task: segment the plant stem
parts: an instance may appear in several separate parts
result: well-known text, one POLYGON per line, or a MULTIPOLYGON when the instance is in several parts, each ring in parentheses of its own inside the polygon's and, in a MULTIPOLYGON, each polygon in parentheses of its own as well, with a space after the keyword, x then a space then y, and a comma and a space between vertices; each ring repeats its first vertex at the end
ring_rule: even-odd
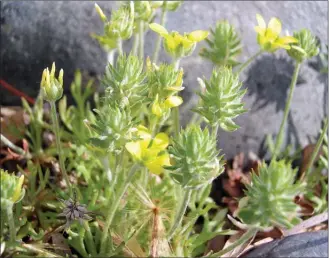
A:
POLYGON ((114 57, 116 50, 117 49, 112 49, 114 50, 110 50, 107 55, 107 62, 112 65, 113 65, 114 61, 114 57))
MULTIPOLYGON (((162 38, 161 34, 160 36, 159 34, 156 42, 155 49, 153 57, 153 62, 156 63, 157 63, 160 49, 162 38)), ((166 14, 167 12, 165 7, 163 6, 162 9, 160 24, 163 28, 166 21, 166 14)), ((167 3, 164 1, 163 5, 165 5, 167 3)))
POLYGON ((123 51, 122 46, 122 39, 119 37, 117 42, 118 46, 118 54, 119 56, 122 55, 123 51))
POLYGON ((230 245, 226 248, 216 253, 212 254, 206 257, 220 257, 232 250, 240 245, 244 244, 246 242, 255 236, 258 231, 258 229, 256 228, 250 228, 252 229, 247 229, 249 230, 236 241, 232 244, 230 245))
POLYGON ((139 42, 139 35, 137 33, 134 35, 134 39, 132 49, 132 54, 134 55, 138 54, 137 53, 139 42))
POLYGON ((139 23, 139 58, 142 59, 144 58, 144 22, 142 19, 139 23))
POLYGON ((313 166, 313 165, 318 154, 322 145, 322 143, 326 133, 327 133, 328 125, 328 118, 326 118, 325 121, 324 127, 322 132, 318 140, 316 145, 309 162, 305 171, 307 171, 301 177, 301 181, 311 173, 313 166))
POLYGON ((180 59, 176 59, 175 61, 174 59, 173 65, 174 63, 174 67, 176 71, 179 69, 180 61, 180 59))
MULTIPOLYGON (((175 107, 174 109, 173 107, 173 120, 175 136, 178 136, 180 128, 180 122, 179 107, 175 107)), ((178 59, 174 61, 174 66, 176 71, 177 71, 179 67, 180 59, 178 59)))
POLYGON ((276 141, 273 155, 272 160, 275 160, 281 147, 283 139, 284 127, 287 120, 290 108, 291 102, 296 84, 301 64, 298 62, 297 62, 294 70, 291 82, 289 89, 289 93, 287 102, 285 107, 284 114, 280 127, 278 135, 276 141))
POLYGON ((88 250, 92 256, 95 256, 96 254, 96 249, 92 234, 88 223, 87 221, 83 220, 83 225, 86 232, 86 242, 88 250))
POLYGON ((138 169, 139 168, 139 164, 134 164, 131 168, 127 177, 124 183, 123 181, 122 187, 117 193, 116 197, 112 204, 108 215, 106 221, 103 231, 101 242, 101 250, 100 254, 104 254, 105 248, 106 250, 106 245, 105 243, 107 239, 108 233, 110 227, 116 212, 119 206, 121 200, 128 187, 131 180, 138 169))
POLYGON ((181 203, 180 202, 180 206, 175 218, 174 223, 172 227, 169 232, 169 239, 171 239, 174 235, 175 232, 181 223, 183 219, 184 215, 190 199, 192 191, 191 189, 186 189, 184 197, 181 203))
POLYGON ((41 257, 50 257, 48 258, 52 257, 55 258, 64 257, 57 254, 55 254, 46 250, 39 248, 37 245, 29 244, 22 243, 22 247, 23 247, 29 250, 30 251, 37 253, 38 254, 43 256, 41 257))
POLYGON ((7 212, 7 217, 9 228, 10 238, 10 242, 13 243, 15 242, 16 238, 16 230, 14 221, 13 208, 13 204, 9 205, 7 206, 9 207, 5 207, 5 208, 7 212))
POLYGON ((51 114, 53 126, 53 130, 55 135, 56 145, 59 158, 60 168, 62 172, 71 196, 72 196, 72 188, 70 183, 69 178, 64 165, 64 160, 62 150, 61 151, 60 134, 59 125, 57 115, 55 102, 53 101, 50 102, 51 110, 51 114))
POLYGON ((213 131, 212 130, 213 136, 213 137, 217 138, 218 131, 219 127, 218 123, 217 125, 216 125, 212 127, 213 131))
POLYGON ((8 139, 2 134, 0 134, 0 138, 1 142, 7 146, 12 149, 19 154, 23 156, 27 159, 31 159, 31 155, 23 150, 23 149, 17 146, 8 139))
POLYGON ((259 50, 257 53, 252 56, 244 63, 240 66, 236 73, 239 74, 250 64, 253 60, 261 54, 263 53, 263 50, 259 50))

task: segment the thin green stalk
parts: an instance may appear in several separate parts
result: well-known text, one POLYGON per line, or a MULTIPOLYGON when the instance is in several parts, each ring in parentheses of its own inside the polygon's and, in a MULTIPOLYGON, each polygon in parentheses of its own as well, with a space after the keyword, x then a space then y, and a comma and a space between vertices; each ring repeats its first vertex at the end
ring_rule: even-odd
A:
POLYGON ((144 58, 144 22, 142 19, 139 23, 139 58, 142 59, 144 58))
POLYGON ((13 204, 9 205, 6 207, 7 215, 7 219, 9 227, 10 238, 10 242, 13 243, 15 242, 16 238, 16 230, 14 221, 13 208, 13 204))
POLYGON ((55 102, 54 101, 50 101, 51 110, 51 114, 53 126, 53 130, 55 135, 56 145, 59 158, 60 168, 62 172, 71 196, 72 196, 72 187, 70 183, 69 178, 64 165, 64 161, 63 154, 61 149, 60 136, 60 132, 58 120, 57 115, 55 102))
POLYGON ((119 57, 121 54, 122 56, 123 51, 122 46, 122 40, 119 36, 117 43, 118 47, 117 46, 118 52, 119 57))
POLYGON ((93 238, 88 222, 84 220, 83 222, 83 226, 86 232, 86 243, 88 250, 92 256, 95 256, 97 254, 95 244, 93 238))
MULTIPOLYGON (((155 47, 153 58, 153 62, 156 63, 157 63, 160 50, 161 43, 162 39, 162 37, 163 36, 159 35, 158 36, 155 47)), ((167 11, 165 7, 166 6, 163 6, 162 9, 161 17, 160 21, 160 25, 164 27, 165 27, 166 17, 167 11)), ((165 2, 162 4, 165 5, 167 3, 165 2)))
POLYGON ((259 50, 258 52, 251 57, 244 63, 240 66, 236 73, 239 74, 250 64, 253 60, 261 54, 263 53, 263 50, 259 50))
POLYGON ((132 49, 132 54, 134 55, 138 54, 137 53, 139 42, 139 34, 136 33, 134 36, 134 39, 132 49))
POLYGON ((130 182, 135 174, 139 167, 139 164, 134 164, 131 168, 127 177, 123 183, 122 188, 118 190, 117 195, 110 208, 103 231, 101 242, 101 247, 100 254, 104 254, 104 253, 106 249, 106 241, 108 237, 108 232, 114 218, 116 212, 119 206, 121 200, 128 187, 130 182))
POLYGON ((205 257, 220 257, 231 251, 235 248, 239 246, 244 244, 245 243, 249 240, 251 239, 257 234, 258 230, 257 228, 250 228, 252 229, 247 229, 249 230, 236 241, 232 244, 226 248, 220 251, 205 257))
POLYGON ((107 55, 107 62, 112 65, 113 65, 114 61, 114 57, 116 50, 117 49, 113 49, 109 51, 107 55))
POLYGON ((275 160, 282 145, 284 129, 285 124, 287 120, 290 108, 291 102, 296 84, 301 64, 298 62, 297 62, 294 70, 291 82, 289 89, 289 93, 287 101, 284 112, 284 114, 280 127, 278 135, 276 141, 273 155, 272 160, 275 160))
POLYGON ((322 145, 322 143, 326 133, 327 133, 328 125, 328 118, 326 118, 325 121, 324 127, 322 132, 318 140, 314 150, 313 152, 310 160, 305 171, 307 172, 305 173, 304 173, 301 179, 302 180, 310 175, 311 171, 312 171, 313 165, 318 154, 322 145))
POLYGON ((181 203, 180 202, 180 206, 175 218, 174 223, 169 232, 169 239, 171 239, 174 235, 175 232, 181 223, 183 219, 184 215, 190 199, 192 191, 191 189, 186 189, 185 192, 184 197, 181 203))
POLYGON ((23 156, 27 159, 31 159, 31 155, 28 153, 27 153, 21 148, 17 146, 8 139, 2 134, 0 134, 0 139, 2 143, 12 149, 17 153, 23 156))
POLYGON ((216 125, 212 127, 213 131, 212 130, 213 136, 213 137, 217 138, 218 131, 219 127, 219 125, 216 125))

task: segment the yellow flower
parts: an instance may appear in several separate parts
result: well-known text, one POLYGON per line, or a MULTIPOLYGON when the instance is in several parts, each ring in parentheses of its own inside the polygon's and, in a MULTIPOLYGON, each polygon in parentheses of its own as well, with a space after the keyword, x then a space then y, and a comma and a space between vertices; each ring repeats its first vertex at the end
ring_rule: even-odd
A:
POLYGON ((132 155, 134 159, 141 163, 148 168, 151 173, 156 174, 161 174, 163 170, 163 166, 169 166, 170 164, 169 154, 165 151, 169 143, 169 137, 164 133, 160 133, 156 135, 153 139, 147 128, 146 127, 139 125, 137 134, 142 139, 137 141, 127 143, 125 146, 128 152, 132 155))
POLYGON ((160 117, 165 113, 169 111, 171 109, 169 108, 177 107, 183 103, 183 99, 181 97, 177 96, 170 96, 167 98, 166 98, 164 102, 161 103, 160 104, 158 95, 156 95, 156 98, 152 106, 152 113, 157 116, 160 117))
POLYGON ((258 26, 255 27, 256 32, 258 33, 257 38, 258 43, 264 51, 273 52, 280 48, 289 49, 290 49, 290 43, 295 43, 299 40, 291 36, 288 36, 280 37, 280 35, 282 28, 281 21, 275 17, 271 18, 267 26, 263 18, 260 14, 256 14, 256 18, 258 22, 258 26))
POLYGON ((195 49, 196 43, 201 41, 205 39, 209 35, 209 31, 197 30, 192 32, 188 34, 184 33, 184 36, 175 31, 173 31, 170 33, 162 26, 153 22, 149 27, 164 38, 164 45, 165 49, 170 55, 176 59, 184 57, 191 55, 194 49, 195 49))

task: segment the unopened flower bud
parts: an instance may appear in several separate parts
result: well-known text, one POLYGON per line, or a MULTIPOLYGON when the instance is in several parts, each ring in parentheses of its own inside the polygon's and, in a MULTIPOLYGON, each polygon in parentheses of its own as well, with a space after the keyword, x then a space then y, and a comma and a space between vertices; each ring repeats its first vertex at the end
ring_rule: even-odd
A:
POLYGON ((57 80, 55 77, 55 69, 56 71, 55 63, 53 63, 52 66, 50 73, 48 68, 44 69, 42 76, 41 83, 41 87, 42 93, 45 99, 50 102, 51 101, 56 101, 58 100, 62 97, 63 93, 63 69, 60 70, 59 75, 57 80))
POLYGON ((299 31, 294 33, 294 37, 298 40, 298 42, 292 44, 290 49, 286 51, 288 52, 288 54, 298 62, 301 62, 307 59, 311 58, 319 53, 319 49, 318 42, 316 38, 310 31, 306 29, 303 29, 299 31))

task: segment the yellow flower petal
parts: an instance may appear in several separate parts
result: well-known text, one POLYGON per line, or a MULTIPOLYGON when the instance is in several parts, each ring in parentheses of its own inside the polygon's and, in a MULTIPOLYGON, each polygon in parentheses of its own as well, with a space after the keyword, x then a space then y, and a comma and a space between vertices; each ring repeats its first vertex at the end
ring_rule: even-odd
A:
POLYGON ((276 35, 279 35, 280 34, 282 29, 281 22, 278 18, 272 17, 274 18, 271 18, 268 25, 268 29, 272 30, 276 35))
POLYGON ((266 25, 265 21, 261 15, 260 14, 256 14, 256 18, 258 23, 258 26, 263 29, 266 29, 266 25))
POLYGON ((194 43, 195 45, 195 42, 191 40, 186 37, 182 37, 180 42, 182 43, 184 48, 190 48, 194 43))
POLYGON ((164 153, 163 155, 157 157, 151 161, 145 162, 144 165, 148 168, 151 173, 156 174, 158 175, 162 173, 164 169, 163 166, 170 166, 170 162, 169 155, 168 153, 164 153))
POLYGON ((266 31, 267 30, 258 26, 257 26, 254 28, 257 33, 262 36, 264 36, 266 31))
POLYGON ((153 144, 151 148, 157 148, 161 151, 165 149, 166 149, 167 145, 168 147, 169 142, 169 138, 167 134, 163 133, 160 133, 156 135, 154 139, 153 144))
POLYGON ((167 87, 166 89, 172 91, 181 91, 186 87, 176 86, 169 86, 171 87, 167 87))
POLYGON ((188 34, 188 39, 195 42, 199 42, 203 40, 208 37, 209 33, 208 31, 199 30, 195 30, 197 31, 194 31, 188 34))
POLYGON ((271 42, 275 42, 273 41, 277 40, 278 36, 278 34, 272 30, 271 29, 267 29, 265 33, 265 35, 266 41, 271 42))
POLYGON ((144 139, 149 139, 151 138, 151 134, 150 134, 148 129, 144 126, 143 125, 139 125, 137 128, 138 132, 138 136, 139 136, 144 139))
POLYGON ((297 39, 291 36, 283 36, 285 37, 281 37, 276 41, 278 41, 283 44, 297 43, 298 41, 297 39))
POLYGON ((165 42, 167 45, 169 49, 174 49, 172 50, 176 49, 179 43, 180 42, 175 41, 175 40, 171 35, 167 35, 165 38, 165 42))
POLYGON ((273 43, 272 45, 273 49, 278 48, 282 48, 288 50, 291 48, 289 45, 282 44, 278 43, 273 43))
POLYGON ((165 107, 169 108, 176 107, 182 104, 183 103, 183 99, 181 97, 177 96, 171 96, 167 98, 164 103, 165 107))
POLYGON ((127 150, 135 159, 140 160, 141 160, 141 156, 142 152, 141 149, 140 142, 129 142, 128 144, 127 142, 125 146, 127 150))
POLYGON ((152 23, 149 25, 150 29, 151 29, 156 32, 162 36, 167 35, 168 33, 168 32, 164 27, 159 24, 155 23, 152 23))

